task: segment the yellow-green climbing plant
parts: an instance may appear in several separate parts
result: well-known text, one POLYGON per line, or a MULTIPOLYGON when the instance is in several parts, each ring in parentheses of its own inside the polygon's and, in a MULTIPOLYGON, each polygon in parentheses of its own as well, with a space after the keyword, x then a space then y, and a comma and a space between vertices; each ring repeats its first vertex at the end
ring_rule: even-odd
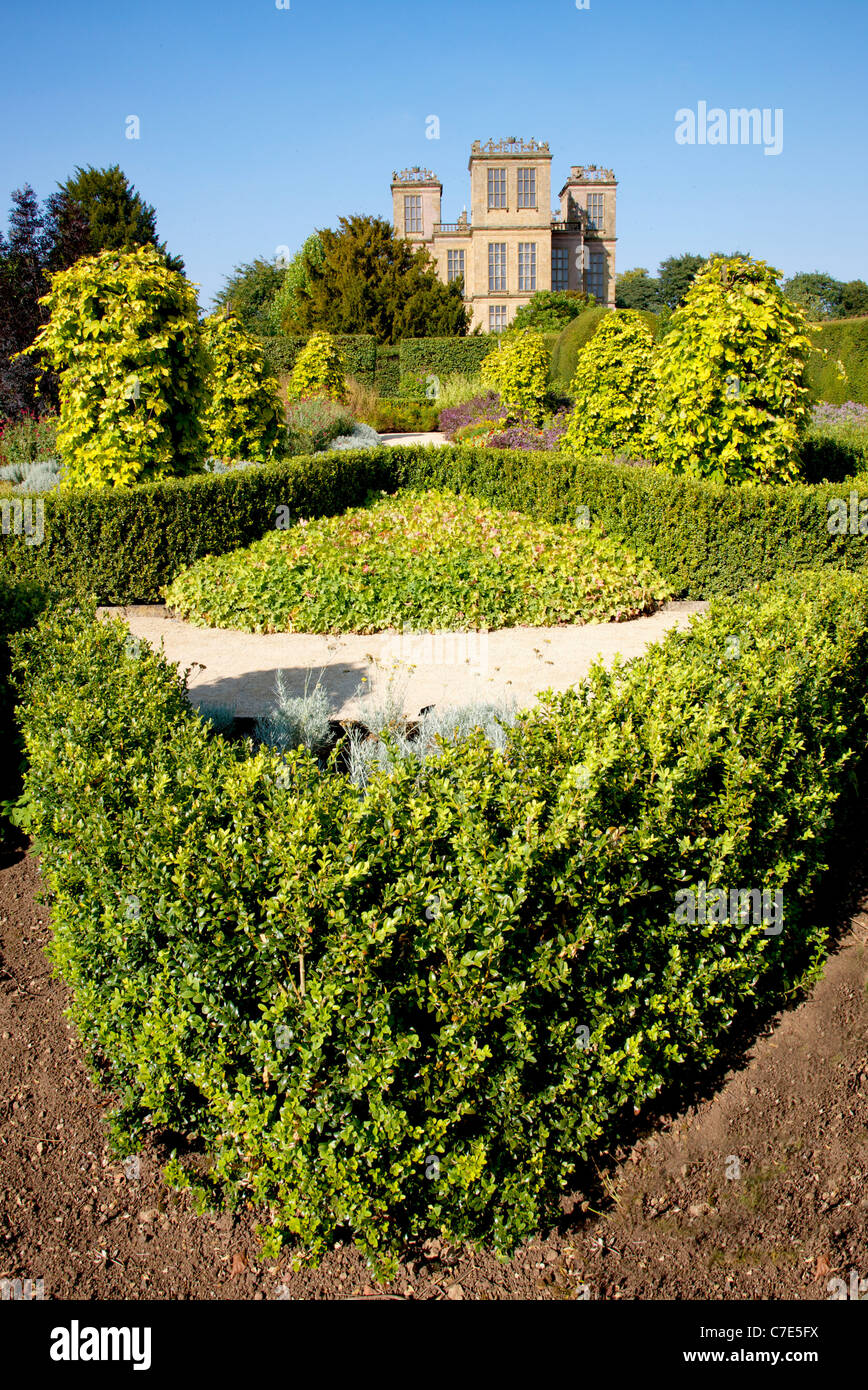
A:
POLYGON ((345 365, 341 354, 331 334, 324 331, 314 333, 303 347, 295 361, 288 385, 288 396, 292 400, 318 395, 325 395, 332 399, 339 399, 345 392, 345 365))
POLYGON ((225 460, 242 459, 263 463, 273 452, 278 439, 282 420, 282 413, 277 382, 266 372, 262 350, 235 316, 221 312, 206 319, 203 328, 203 341, 208 360, 207 397, 201 416, 207 454, 225 460))
POLYGON ((205 370, 194 287, 183 275, 168 268, 162 255, 151 245, 128 252, 104 251, 52 276, 50 293, 42 299, 51 316, 28 351, 41 353, 60 375, 60 415, 56 445, 63 461, 64 481, 81 486, 121 485, 168 474, 189 472, 202 450, 199 417, 205 370))
POLYGON ((481 363, 481 375, 483 382, 498 391, 504 404, 524 413, 538 423, 543 419, 544 399, 547 387, 550 355, 541 332, 527 328, 511 332, 503 337, 496 348, 481 363))
POLYGON ((784 296, 777 283, 780 273, 749 257, 714 257, 699 271, 680 308, 673 314, 657 365, 658 392, 657 451, 661 463, 674 471, 724 481, 788 481, 799 477, 799 443, 811 419, 804 367, 810 347, 803 311, 784 296))
POLYGON ((641 456, 648 452, 650 441, 650 427, 655 411, 655 388, 653 371, 654 339, 648 323, 638 312, 625 310, 607 316, 591 340, 579 355, 571 389, 575 405, 564 440, 579 453, 628 453, 641 456))

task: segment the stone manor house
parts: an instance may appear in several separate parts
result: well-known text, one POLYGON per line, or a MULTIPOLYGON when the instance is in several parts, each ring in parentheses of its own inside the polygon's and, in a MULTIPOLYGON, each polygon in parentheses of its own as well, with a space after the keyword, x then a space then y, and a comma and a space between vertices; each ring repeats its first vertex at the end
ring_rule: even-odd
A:
POLYGON ((551 156, 548 143, 513 139, 473 143, 470 156, 471 216, 464 211, 456 223, 441 222, 442 184, 432 171, 416 167, 392 174, 393 218, 397 234, 428 248, 444 282, 463 276, 466 304, 472 315, 471 327, 479 326, 484 331, 501 331, 536 290, 580 290, 594 295, 599 302, 614 308, 616 181, 612 170, 589 166, 574 166, 559 193, 560 209, 551 211, 551 156))

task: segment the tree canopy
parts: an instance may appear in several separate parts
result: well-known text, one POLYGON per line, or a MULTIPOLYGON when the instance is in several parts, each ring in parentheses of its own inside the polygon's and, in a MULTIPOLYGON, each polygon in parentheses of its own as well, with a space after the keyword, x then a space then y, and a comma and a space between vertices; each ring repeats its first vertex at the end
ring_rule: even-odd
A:
POLYGON ((230 311, 242 326, 246 332, 257 335, 266 335, 274 331, 271 316, 272 304, 283 283, 287 271, 272 260, 257 257, 251 262, 237 266, 215 297, 216 306, 230 311))
POLYGON ((393 343, 408 337, 464 335, 468 325, 460 281, 444 285, 428 252, 397 236, 390 223, 372 216, 340 217, 338 230, 324 229, 318 233, 323 249, 322 264, 306 263, 310 286, 298 289, 297 316, 302 332, 323 329, 336 333, 370 333, 383 343, 393 343))

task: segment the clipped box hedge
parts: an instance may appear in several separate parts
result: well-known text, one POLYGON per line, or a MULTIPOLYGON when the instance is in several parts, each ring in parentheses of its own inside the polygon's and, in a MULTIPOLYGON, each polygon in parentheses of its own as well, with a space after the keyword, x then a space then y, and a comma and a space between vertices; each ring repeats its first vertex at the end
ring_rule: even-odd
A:
POLYGON ((404 378, 412 374, 433 375, 443 382, 450 374, 459 373, 472 376, 477 373, 483 360, 497 346, 498 335, 482 334, 463 337, 440 337, 404 339, 399 343, 399 377, 404 378))
POLYGON ((73 990, 72 1014, 102 1085, 117 1098, 112 1130, 123 1152, 134 1152, 146 1127, 197 1137, 213 1158, 210 1173, 173 1159, 170 1180, 195 1184, 202 1201, 253 1202, 263 1214, 269 1255, 286 1235, 315 1258, 336 1239, 354 1239, 384 1273, 404 1244, 437 1233, 451 1242, 487 1241, 503 1252, 560 1214, 558 1201, 582 1162, 617 1140, 625 1120, 669 1083, 693 1076, 717 1056, 734 1021, 778 1003, 821 959, 828 925, 819 895, 830 849, 864 780, 868 722, 868 592, 862 576, 806 574, 718 607, 625 667, 593 668, 587 682, 523 715, 502 754, 478 737, 375 778, 366 793, 301 750, 286 758, 216 738, 187 705, 181 680, 159 655, 129 645, 123 624, 94 624, 85 613, 54 613, 15 641, 35 830, 53 906, 53 961, 73 990), (781 895, 774 931, 731 908, 716 919, 679 917, 678 901, 704 887, 781 895))
MULTIPOLYGON (((370 492, 417 485, 468 492, 492 504, 556 522, 571 522, 586 507, 591 523, 626 541, 684 596, 696 598, 735 594, 782 571, 832 565, 855 571, 866 566, 868 536, 859 533, 829 534, 829 500, 868 497, 868 476, 815 485, 731 486, 672 475, 661 469, 545 452, 415 445, 319 454, 218 476, 204 475, 123 489, 46 496, 43 544, 30 546, 25 536, 5 535, 0 546, 0 577, 15 582, 25 579, 66 594, 93 592, 102 603, 159 603, 161 588, 194 559, 247 545, 275 527, 278 507, 289 507, 290 517, 334 514, 363 502, 370 492)), ((818 474, 864 464, 862 455, 827 441, 813 445, 812 466, 818 474)))

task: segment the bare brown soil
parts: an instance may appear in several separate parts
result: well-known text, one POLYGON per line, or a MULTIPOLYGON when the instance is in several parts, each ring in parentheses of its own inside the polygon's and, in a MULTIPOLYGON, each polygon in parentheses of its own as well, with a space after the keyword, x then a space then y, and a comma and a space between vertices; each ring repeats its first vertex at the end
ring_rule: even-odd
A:
POLYGON ((777 1019, 708 1094, 674 1116, 659 1115, 639 1129, 634 1147, 606 1156, 583 1192, 570 1195, 560 1227, 526 1244, 509 1263, 484 1253, 448 1250, 435 1240, 408 1254, 393 1285, 378 1287, 353 1248, 337 1247, 316 1270, 290 1271, 287 1260, 267 1266, 258 1258, 254 1216, 198 1216, 160 1181, 161 1152, 155 1142, 143 1148, 137 1173, 108 1157, 104 1120, 108 1104, 90 1082, 78 1040, 63 1015, 68 992, 50 973, 43 950, 49 936, 48 909, 36 901, 39 883, 37 858, 22 851, 0 857, 0 1278, 42 1278, 47 1299, 337 1299, 383 1297, 426 1299, 828 1299, 831 1278, 868 1277, 868 914, 857 912, 809 997, 777 1019))

